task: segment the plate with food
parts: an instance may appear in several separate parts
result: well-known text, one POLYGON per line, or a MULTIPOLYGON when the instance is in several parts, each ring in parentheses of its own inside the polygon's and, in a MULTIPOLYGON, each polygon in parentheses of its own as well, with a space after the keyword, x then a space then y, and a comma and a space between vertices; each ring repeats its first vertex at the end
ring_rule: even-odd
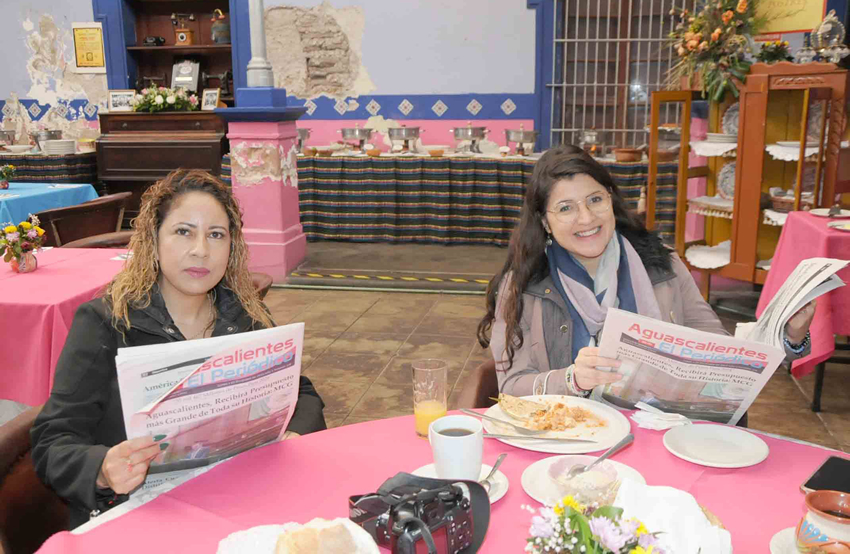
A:
POLYGON ((523 438, 515 428, 486 420, 482 421, 486 432, 511 436, 511 438, 497 440, 518 448, 541 452, 561 454, 578 454, 605 450, 613 446, 630 432, 630 423, 623 414, 611 407, 595 401, 578 397, 557 395, 539 395, 520 397, 500 394, 498 403, 487 410, 484 414, 532 430, 545 432, 533 436, 531 440, 523 438), (591 443, 559 442, 559 439, 590 439, 597 442, 591 443), (550 438, 551 442, 539 438, 550 438))
POLYGON ((622 463, 611 460, 604 461, 595 468, 572 479, 568 478, 568 471, 575 464, 587 465, 595 461, 597 457, 580 455, 550 456, 529 465, 524 471, 521 477, 522 488, 531 498, 543 504, 553 505, 566 495, 571 495, 580 502, 587 504, 594 502, 601 504, 610 504, 614 500, 620 482, 625 479, 631 480, 641 484, 646 484, 644 477, 636 470, 622 463))
POLYGON ((379 548, 368 532, 358 526, 347 518, 339 518, 332 520, 317 518, 305 524, 291 522, 281 525, 263 525, 235 532, 219 542, 217 554, 240 554, 244 552, 263 554, 312 554, 318 552, 344 552, 352 554, 379 554, 379 548))

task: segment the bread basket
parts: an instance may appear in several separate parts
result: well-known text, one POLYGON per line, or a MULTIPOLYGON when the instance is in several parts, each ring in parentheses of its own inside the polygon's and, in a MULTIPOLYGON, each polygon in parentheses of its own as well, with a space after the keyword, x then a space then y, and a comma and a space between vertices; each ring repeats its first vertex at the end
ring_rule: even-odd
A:
POLYGON ((678 152, 674 151, 658 151, 657 154, 658 161, 663 162, 668 162, 675 161, 678 157, 678 152))
POLYGON ((643 154, 641 150, 632 148, 618 148, 613 150, 615 156, 616 162, 638 162, 642 160, 642 156, 643 154))

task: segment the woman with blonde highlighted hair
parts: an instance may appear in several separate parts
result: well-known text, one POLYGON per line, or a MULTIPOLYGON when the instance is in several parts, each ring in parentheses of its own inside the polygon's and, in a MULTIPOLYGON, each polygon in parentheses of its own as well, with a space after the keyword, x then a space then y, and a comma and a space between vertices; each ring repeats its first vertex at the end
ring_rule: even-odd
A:
MULTIPOLYGON (((215 177, 200 170, 176 170, 144 192, 140 213, 133 221, 134 232, 129 246, 132 254, 101 297, 80 306, 57 364, 53 390, 32 428, 33 460, 40 478, 70 503, 70 527, 76 527, 95 515, 125 500, 145 479, 150 461, 159 453, 162 445, 153 436, 127 440, 116 374, 115 356, 118 348, 158 344, 240 333, 275 326, 253 285, 248 266, 248 252, 242 230, 241 212, 228 186, 215 177)), ((324 429, 323 402, 307 377, 301 376, 298 402, 285 436, 289 437, 324 429)))

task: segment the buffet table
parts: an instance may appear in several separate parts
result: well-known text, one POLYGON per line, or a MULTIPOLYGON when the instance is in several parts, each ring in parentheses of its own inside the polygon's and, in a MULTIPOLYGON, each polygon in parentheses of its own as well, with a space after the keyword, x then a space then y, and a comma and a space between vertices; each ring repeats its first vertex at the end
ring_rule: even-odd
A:
POLYGON ((53 183, 95 183, 97 179, 97 164, 95 152, 53 156, 37 154, 0 154, 0 165, 10 164, 15 166, 16 170, 15 181, 24 182, 53 183))
MULTIPOLYGON (((132 511, 77 535, 65 531, 50 538, 39 552, 71 554, 104 551, 120 544, 122 552, 146 554, 157 551, 216 553, 218 542, 233 532, 255 526, 293 521, 304 523, 315 517, 331 518, 348 516, 347 501, 350 495, 374 492, 383 481, 401 471, 412 471, 433 461, 428 442, 415 436, 413 415, 335 428, 245 452, 132 511)), ((715 514, 731 533, 735 552, 767 552, 770 538, 780 530, 795 526, 806 510, 798 486, 834 451, 762 435, 770 450, 768 458, 758 465, 741 469, 715 469, 692 464, 670 454, 661 443, 664 432, 641 429, 631 423, 636 442, 613 458, 639 471, 650 485, 668 485, 690 492, 698 502, 715 514)), ((490 526, 481 553, 522 553, 532 516, 520 506, 526 504, 537 505, 521 487, 521 474, 530 464, 549 455, 515 448, 493 440, 485 440, 483 463, 492 464, 499 453, 509 453, 500 469, 510 481, 506 496, 492 505, 490 526)))
MULTIPOLYGON (((530 180, 536 159, 516 157, 440 157, 389 155, 378 157, 335 155, 331 157, 298 156, 298 177, 301 223, 309 241, 393 242, 398 243, 486 244, 507 245, 513 228, 518 222, 526 185, 530 180)), ((657 227, 665 241, 673 243, 677 163, 659 164, 656 213, 657 227)), ((602 159, 601 163, 607 167, 631 207, 635 209, 648 175, 648 162, 621 163, 602 159)), ((230 157, 225 156, 222 165, 222 178, 230 179, 230 157)))
POLYGON ((0 333, 7 340, 3 350, 4 378, 0 380, 0 398, 16 401, 33 406, 46 402, 52 386, 54 370, 78 306, 94 298, 123 266, 123 261, 113 259, 123 254, 126 250, 110 249, 73 249, 53 248, 36 254, 38 267, 35 272, 23 274, 15 273, 6 263, 0 266, 0 333))

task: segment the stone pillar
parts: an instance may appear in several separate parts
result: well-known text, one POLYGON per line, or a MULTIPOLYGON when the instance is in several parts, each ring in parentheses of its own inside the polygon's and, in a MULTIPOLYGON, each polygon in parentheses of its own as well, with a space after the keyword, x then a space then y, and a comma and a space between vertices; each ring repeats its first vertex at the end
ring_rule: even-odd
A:
POLYGON ((274 87, 274 78, 271 64, 266 58, 266 39, 264 29, 264 11, 263 0, 249 0, 249 8, 250 40, 252 57, 247 66, 247 87, 274 87))

